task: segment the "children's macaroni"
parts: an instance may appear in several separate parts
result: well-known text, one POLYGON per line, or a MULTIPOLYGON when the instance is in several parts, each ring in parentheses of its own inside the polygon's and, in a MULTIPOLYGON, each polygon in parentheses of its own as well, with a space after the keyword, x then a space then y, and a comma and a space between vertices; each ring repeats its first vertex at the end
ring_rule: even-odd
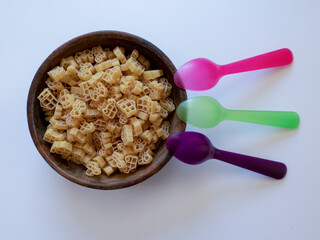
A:
POLYGON ((60 64, 48 72, 49 78, 45 81, 48 87, 43 90, 38 97, 41 106, 49 123, 43 139, 51 144, 50 152, 61 155, 64 159, 86 166, 86 175, 92 177, 105 173, 108 177, 118 170, 123 173, 128 174, 135 171, 139 165, 151 164, 154 155, 153 151, 157 148, 159 141, 164 140, 169 136, 170 124, 166 119, 170 113, 176 109, 170 97, 172 86, 164 76, 161 69, 152 70, 150 62, 135 49, 127 57, 123 47, 118 46, 112 50, 98 46, 77 53, 61 60, 60 64))

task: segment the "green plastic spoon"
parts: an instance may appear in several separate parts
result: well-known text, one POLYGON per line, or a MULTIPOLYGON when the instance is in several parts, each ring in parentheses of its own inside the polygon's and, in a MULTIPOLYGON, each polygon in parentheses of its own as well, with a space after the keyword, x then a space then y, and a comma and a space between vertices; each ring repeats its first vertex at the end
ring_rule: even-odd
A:
POLYGON ((178 106, 177 113, 180 119, 185 122, 199 128, 206 128, 204 129, 212 128, 219 124, 222 120, 232 120, 252 123, 272 126, 284 128, 294 129, 298 127, 300 120, 299 116, 296 112, 286 111, 261 111, 239 110, 229 110, 220 105, 218 101, 210 97, 206 96, 201 96, 189 99, 183 102, 178 106))

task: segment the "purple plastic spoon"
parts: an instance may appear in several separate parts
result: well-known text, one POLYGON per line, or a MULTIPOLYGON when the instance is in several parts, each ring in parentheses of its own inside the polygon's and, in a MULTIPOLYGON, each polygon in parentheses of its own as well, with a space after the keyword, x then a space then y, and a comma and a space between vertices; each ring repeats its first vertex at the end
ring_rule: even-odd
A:
POLYGON ((193 165, 200 164, 210 159, 214 158, 237 166, 249 170, 277 179, 282 179, 286 175, 287 169, 286 165, 282 163, 274 161, 239 154, 220 150, 214 147, 206 136, 200 133, 194 132, 180 132, 182 133, 177 133, 170 136, 169 137, 166 142, 167 149, 178 159, 185 163, 193 165))
POLYGON ((229 64, 223 65, 219 65, 209 60, 204 58, 200 58, 194 59, 186 63, 180 67, 174 76, 174 80, 177 86, 184 89, 196 91, 201 91, 210 89, 216 85, 221 77, 230 74, 256 70, 287 65, 293 62, 293 56, 291 51, 287 48, 283 48, 278 50, 267 53, 236 62, 229 64))

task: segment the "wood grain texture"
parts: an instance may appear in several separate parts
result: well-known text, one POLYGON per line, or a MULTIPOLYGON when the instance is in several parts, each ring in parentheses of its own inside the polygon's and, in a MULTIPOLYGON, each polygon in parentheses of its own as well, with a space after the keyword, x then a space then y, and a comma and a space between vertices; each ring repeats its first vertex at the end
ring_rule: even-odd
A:
MULTIPOLYGON (((152 65, 152 69, 161 68, 173 87, 171 96, 177 108, 181 101, 187 100, 186 91, 177 87, 174 83, 173 78, 176 68, 166 55, 159 49, 151 43, 141 38, 131 34, 115 31, 98 31, 79 36, 67 42, 52 52, 46 60, 42 64, 36 73, 30 86, 27 104, 27 115, 29 128, 33 141, 39 152, 49 165, 61 175, 73 182, 91 188, 108 190, 128 187, 143 181, 150 177, 157 172, 169 161, 172 156, 165 147, 165 143, 162 142, 156 152, 153 162, 149 165, 138 168, 135 172, 128 175, 118 172, 108 177, 104 174, 94 177, 88 177, 85 173, 85 167, 63 159, 58 155, 50 153, 50 144, 43 140, 43 136, 46 130, 48 123, 46 122, 37 97, 46 86, 45 81, 47 78, 47 72, 60 63, 60 59, 74 54, 85 49, 100 45, 104 47, 114 48, 116 46, 122 46, 129 52, 136 49, 150 61, 152 65)), ((170 134, 184 131, 186 127, 185 123, 180 120, 174 111, 168 118, 171 123, 170 134)))

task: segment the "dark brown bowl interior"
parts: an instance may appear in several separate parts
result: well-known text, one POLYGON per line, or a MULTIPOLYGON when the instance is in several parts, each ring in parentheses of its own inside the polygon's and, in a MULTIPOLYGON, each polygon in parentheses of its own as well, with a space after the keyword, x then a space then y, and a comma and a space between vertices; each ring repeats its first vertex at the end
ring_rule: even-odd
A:
MULTIPOLYGON (((106 47, 113 48, 116 46, 123 46, 127 52, 136 49, 150 61, 153 69, 158 68, 163 69, 165 75, 173 86, 172 93, 172 98, 176 106, 187 98, 185 90, 178 88, 174 83, 173 78, 176 68, 166 55, 159 49, 151 43, 141 38, 134 35, 122 32, 112 31, 100 31, 86 34, 75 38, 67 42, 52 52, 46 60, 42 64, 35 75, 29 90, 27 106, 27 114, 29 129, 33 140, 37 148, 40 153, 50 166, 60 174, 73 182, 84 186, 99 189, 115 189, 127 187, 138 183, 145 180, 157 172, 169 161, 172 156, 167 150, 165 146, 165 142, 161 143, 159 148, 156 152, 153 162, 149 165, 138 168, 135 172, 128 175, 118 172, 109 177, 104 174, 94 177, 88 177, 85 173, 85 167, 63 159, 55 154, 51 154, 49 150, 51 145, 43 140, 43 136, 46 130, 48 123, 46 122, 37 97, 42 90, 46 87, 45 81, 47 78, 47 72, 55 66, 59 64, 61 59, 74 54, 79 51, 99 45, 106 47)), ((170 115, 169 121, 171 121, 170 134, 184 131, 186 126, 178 117, 175 112, 170 115)))

